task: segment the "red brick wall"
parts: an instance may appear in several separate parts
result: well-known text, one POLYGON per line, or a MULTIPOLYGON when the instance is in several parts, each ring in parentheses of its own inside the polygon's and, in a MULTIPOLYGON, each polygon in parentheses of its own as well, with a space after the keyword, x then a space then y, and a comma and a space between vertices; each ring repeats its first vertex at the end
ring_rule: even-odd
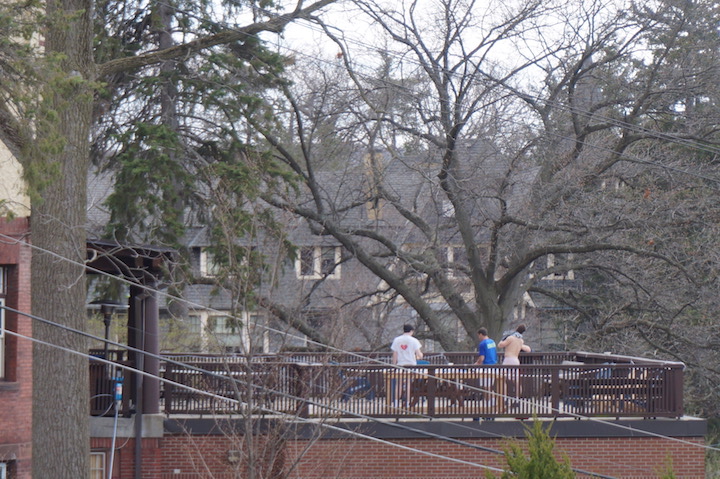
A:
MULTIPOLYGON (((116 440, 115 449, 115 455, 112 460, 113 464, 113 478, 129 478, 131 479, 135 477, 135 440, 127 438, 120 438, 116 440)), ((141 443, 141 452, 142 458, 141 469, 143 478, 159 478, 162 474, 161 468, 163 463, 161 455, 163 451, 161 447, 162 440, 154 438, 144 438, 141 443)), ((112 442, 112 438, 92 438, 90 446, 92 452, 104 452, 106 455, 106 466, 108 468, 111 460, 110 453, 112 442)))
MULTIPOLYGON (((459 479, 484 477, 485 470, 471 465, 456 463, 379 443, 362 440, 345 441, 319 441, 304 456, 296 477, 306 479, 333 477, 349 479, 371 478, 416 479, 459 479)), ((702 439, 691 439, 688 444, 657 438, 597 438, 593 439, 557 438, 556 449, 567 453, 573 468, 625 479, 658 478, 668 457, 672 458, 673 468, 677 478, 690 479, 705 479, 704 459, 705 452, 702 439)), ((429 439, 413 439, 393 442, 404 446, 469 462, 501 469, 505 464, 504 458, 496 454, 477 450, 461 445, 429 439)), ((505 444, 503 439, 464 439, 465 442, 492 449, 503 449, 505 444)))
MULTIPOLYGON (((486 469, 472 464, 480 464, 500 469, 506 464, 501 455, 433 439, 407 439, 391 441, 402 446, 453 458, 470 464, 464 464, 403 449, 379 442, 357 439, 316 441, 307 451, 308 441, 298 441, 287 446, 284 462, 286 468, 292 466, 294 457, 299 462, 289 479, 466 479, 484 477, 486 469)), ((623 479, 642 479, 659 478, 668 457, 672 458, 673 468, 678 479, 705 479, 703 439, 693 438, 685 442, 654 438, 597 438, 593 439, 557 438, 555 448, 568 454, 572 465, 576 469, 623 479)), ((223 436, 169 436, 161 440, 143 440, 143 479, 197 479, 201 478, 226 479, 246 476, 227 461, 227 449, 240 449, 240 444, 223 436)), ((122 439, 123 449, 117 453, 114 479, 132 479, 134 471, 132 463, 134 447, 132 440, 126 442, 122 439)), ((463 442, 502 451, 506 443, 503 439, 464 439, 463 442)), ((94 439, 93 448, 109 447, 110 439, 94 439)), ((579 473, 578 478, 590 477, 579 473)))
MULTIPOLYGON (((26 479, 31 477, 32 388, 32 345, 30 341, 6 335, 5 341, 7 362, 5 366, 6 376, 0 382, 0 461, 14 460, 14 477, 18 479, 26 479)), ((5 235, 0 240, 0 265, 6 267, 8 273, 7 282, 8 288, 6 300, 7 306, 25 312, 31 312, 30 278, 31 251, 29 247, 9 240, 5 235)), ((11 236, 15 239, 29 241, 29 223, 26 218, 9 221, 0 219, 0 233, 11 236)), ((6 311, 6 328, 27 336, 32 336, 32 321, 27 317, 6 311)))

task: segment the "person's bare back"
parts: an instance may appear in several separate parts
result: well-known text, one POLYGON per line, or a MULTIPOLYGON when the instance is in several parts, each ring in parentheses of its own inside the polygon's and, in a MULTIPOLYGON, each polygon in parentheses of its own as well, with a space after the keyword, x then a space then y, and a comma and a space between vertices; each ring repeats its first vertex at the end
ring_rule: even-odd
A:
POLYGON ((504 349, 504 362, 510 358, 512 360, 518 360, 520 351, 530 352, 531 348, 524 344, 524 340, 520 337, 513 335, 511 335, 499 342, 497 346, 504 349))

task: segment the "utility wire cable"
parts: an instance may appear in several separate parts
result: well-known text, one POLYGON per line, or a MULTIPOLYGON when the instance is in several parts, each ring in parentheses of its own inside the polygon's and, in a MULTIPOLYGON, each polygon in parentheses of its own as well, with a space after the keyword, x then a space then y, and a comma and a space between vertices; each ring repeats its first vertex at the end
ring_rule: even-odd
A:
MULTIPOLYGON (((241 406, 249 406, 245 402, 186 385, 122 364, 115 363, 109 360, 92 356, 69 348, 44 341, 36 338, 12 331, 6 330, 7 334, 60 350, 119 368, 119 369, 159 380, 167 384, 202 395, 241 406)), ((499 472, 504 470, 477 463, 467 461, 402 445, 347 429, 295 415, 290 414, 263 406, 256 406, 266 412, 281 416, 296 422, 303 422, 328 428, 344 434, 370 440, 414 452, 449 461, 499 472)), ((443 440, 450 440, 457 443, 490 452, 503 454, 502 452, 460 441, 408 427, 399 423, 394 423, 390 421, 383 421, 367 416, 357 415, 361 419, 370 420, 420 433, 443 440)), ((331 407, 322 405, 324 409, 334 409, 331 407)), ((290 396, 290 398, 306 401, 305 399, 297 398, 290 396)), ((210 371, 204 372, 210 375, 214 374, 210 371)), ((272 393, 283 394, 279 392, 271 390, 272 393)), ((597 477, 607 477, 598 474, 597 477)), ((187 368, 193 368, 189 364, 187 368)))
MULTIPOLYGON (((437 439, 476 449, 498 454, 505 454, 501 451, 489 448, 414 428, 394 422, 383 420, 326 404, 313 401, 308 398, 303 398, 253 384, 253 388, 281 396, 311 405, 321 410, 339 412, 353 417, 402 429, 437 439)), ((235 382, 241 382, 236 379, 217 372, 207 370, 188 364, 121 344, 113 341, 106 340, 110 344, 181 366, 187 369, 214 377, 235 382)), ((77 330, 37 316, 22 312, 6 306, 5 309, 60 328, 99 341, 105 341, 104 339, 82 331, 77 330)), ((223 400, 230 400, 231 398, 195 388, 155 375, 143 371, 142 375, 155 378, 165 383, 211 397, 223 400)), ((135 369, 84 353, 75 352, 81 354, 93 360, 125 369, 135 371, 135 369)), ((634 431, 666 439, 678 441, 688 444, 697 445, 691 442, 647 432, 634 428, 628 428, 634 431)), ((574 468, 576 472, 602 478, 610 478, 601 474, 574 468)), ((480 388, 464 385, 469 389, 492 394, 496 393, 480 388)), ((34 339, 8 330, 9 334, 33 340, 34 339)), ((287 413, 267 408, 268 412, 287 415, 287 413)), ((493 435, 499 438, 505 437, 485 431, 489 435, 493 435)), ((51 344, 37 339, 38 343, 51 344)), ((468 426, 460 425, 468 429, 477 430, 468 426)), ((645 470, 634 466, 633 469, 645 470)), ((436 378, 441 381, 447 381, 440 378, 436 378)), ((243 404, 238 401, 232 400, 236 403, 243 404)), ((591 455, 584 458, 591 459, 591 455)), ((62 347, 56 346, 61 349, 68 349, 62 347)), ((509 399, 509 396, 502 396, 509 399)), ((616 424, 605 422, 612 425, 616 424)))
MULTIPOLYGON (((275 390, 269 388, 269 392, 281 396, 313 405, 322 410, 333 411, 351 415, 355 418, 377 423, 419 434, 431 438, 482 451, 500 455, 505 455, 503 451, 492 448, 486 447, 415 428, 402 423, 384 420, 325 404, 315 402, 309 399, 295 396, 275 390)), ((10 335, 87 358, 93 361, 103 363, 123 370, 159 380, 165 384, 240 406, 249 407, 248 403, 232 398, 190 386, 122 364, 117 363, 45 341, 29 336, 7 330, 10 335)), ((378 442, 395 447, 441 459, 499 472, 504 470, 496 468, 406 446, 357 432, 346 428, 330 425, 325 422, 290 414, 264 406, 258 406, 265 412, 280 416, 293 421, 316 425, 349 435, 378 442)), ((183 364, 187 369, 194 370, 209 375, 241 383, 243 381, 218 374, 214 372, 201 369, 188 364, 183 364)), ((615 479, 614 477, 578 468, 572 468, 576 473, 583 474, 603 479, 615 479)), ((48 320, 43 321, 76 333, 72 328, 67 328, 48 320)), ((261 388, 268 393, 268 388, 263 387, 252 384, 252 387, 261 388)), ((136 350, 150 356, 161 357, 142 351, 136 350)), ((11 308, 5 309, 24 314, 11 308)), ((31 316, 34 320, 42 320, 37 317, 31 316)), ((116 422, 118 413, 116 407, 115 418, 116 422)), ((99 340, 103 338, 93 337, 99 340)), ((495 435, 500 438, 506 437, 495 435)))
MULTIPOLYGON (((660 166, 664 168, 666 167, 662 165, 661 165, 654 165, 656 166, 660 166)), ((646 162, 652 165, 654 163, 650 162, 646 162)), ((716 181, 718 180, 712 179, 715 181, 716 181)), ((137 285, 133 283, 136 287, 137 285)), ((281 331, 276 331, 279 332, 283 332, 281 331)), ((344 353, 348 353, 350 352, 346 352, 344 353)), ((595 116, 597 116, 596 114, 595 116)), ((148 289, 150 289, 149 287, 148 289)))
MULTIPOLYGON (((668 141, 702 151, 720 154, 720 146, 714 146, 691 139, 653 130, 596 112, 591 111, 575 106, 569 106, 557 101, 550 101, 538 95, 534 96, 526 93, 522 93, 523 98, 527 98, 537 103, 542 103, 553 106, 563 111, 580 114, 588 119, 592 118, 599 119, 618 127, 637 133, 668 141)), ((165 6, 185 15, 220 28, 232 31, 238 31, 237 27, 199 16, 188 11, 168 4, 160 0, 152 0, 148 3, 165 6)), ((332 65, 331 61, 310 55, 303 51, 291 48, 287 45, 274 42, 263 37, 262 41, 284 49, 298 55, 316 60, 332 65)), ((307 19, 299 18, 294 23, 297 27, 301 25, 317 33, 324 33, 323 29, 307 19)), ((399 57, 402 61, 420 66, 420 63, 402 54, 383 48, 383 54, 399 57)), ((359 77, 388 84, 394 88, 399 86, 385 80, 376 78, 361 72, 355 72, 359 77)), ((343 40, 369 49, 378 50, 377 47, 357 39, 350 39, 344 38, 343 40)), ((270 16, 278 15, 265 9, 257 9, 270 16)), ((450 76, 462 75, 461 71, 450 76)), ((720 182, 720 178, 716 178, 712 181, 720 182)), ((421 98, 416 94, 412 93, 417 99, 421 98)), ((487 76, 491 80, 496 80, 492 77, 487 76)), ((664 165, 655 164, 660 168, 664 165)), ((449 100, 440 99, 441 102, 449 100)), ((480 80, 475 79, 476 84, 480 80)))
MULTIPOLYGON (((7 238, 13 243, 20 243, 30 247, 52 255, 61 260, 70 262, 79 266, 83 266, 99 274, 114 278, 129 285, 138 286, 135 282, 123 278, 119 278, 103 271, 95 269, 76 261, 65 258, 53 252, 42 249, 21 239, 11 237, 4 234, 0 234, 0 238, 7 238)), ((601 419, 575 415, 578 418, 585 418, 591 421, 634 432, 640 432, 672 441, 679 442, 708 449, 708 445, 701 445, 688 441, 659 434, 628 426, 607 421, 601 419)), ((396 365, 390 365, 380 360, 365 357, 353 352, 322 344, 309 339, 307 340, 312 344, 324 347, 335 352, 346 354, 363 360, 372 363, 401 370, 409 371, 409 369, 396 365)), ((185 300, 154 288, 146 286, 141 286, 147 291, 159 294, 163 294, 169 298, 184 301, 189 304, 197 306, 221 313, 221 311, 212 309, 202 305, 185 300)), ((301 339, 300 336, 290 335, 292 334, 259 324, 258 325, 272 331, 301 339)), ((87 333, 55 323, 49 322, 57 326, 79 334, 87 335, 87 333)), ((120 347, 131 349, 130 347, 119 343, 109 342, 120 347)), ((40 321, 49 321, 38 317, 29 316, 40 321)), ((140 350, 136 350, 144 354, 150 354, 140 350)), ((21 314, 27 315, 27 313, 16 311, 21 314)), ((489 393, 499 394, 490 390, 489 393)), ((161 358, 165 361, 169 358, 161 358)), ((99 340, 104 341, 104 339, 96 338, 99 340)))

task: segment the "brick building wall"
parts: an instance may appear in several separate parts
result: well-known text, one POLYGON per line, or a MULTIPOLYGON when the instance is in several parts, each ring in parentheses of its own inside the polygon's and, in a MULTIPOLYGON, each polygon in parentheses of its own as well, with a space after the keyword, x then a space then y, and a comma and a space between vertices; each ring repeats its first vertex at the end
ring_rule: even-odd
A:
MULTIPOLYGON (((135 440, 132 438, 121 437, 116 439, 115 450, 115 454, 112 459, 113 467, 113 478, 135 478, 135 440)), ((140 450, 142 455, 141 470, 142 478, 158 478, 162 476, 163 457, 162 440, 157 438, 145 438, 141 440, 141 446, 140 450)), ((110 453, 112 445, 112 438, 91 438, 90 445, 91 451, 104 453, 106 461, 106 468, 109 468, 111 462, 110 453)))
MULTIPOLYGON (((405 450, 385 444, 362 440, 320 441, 304 454, 300 466, 292 477, 306 479, 336 478, 351 479, 476 479, 484 476, 486 469, 405 450)), ((691 439, 693 445, 657 438, 558 438, 556 442, 556 449, 567 454, 573 469, 625 479, 647 479, 660 477, 668 457, 672 458, 673 468, 678 479, 705 479, 703 439, 691 439)), ((410 439, 391 442, 419 450, 493 468, 502 469, 506 464, 503 456, 493 453, 432 439, 410 439)), ((504 439, 469 439, 464 441, 482 447, 502 450, 506 444, 504 439)), ((292 453, 300 452, 303 444, 297 444, 292 453)), ((579 474, 579 478, 592 476, 579 474)))
MULTIPOLYGON (((26 479, 31 477, 32 398, 32 343, 6 333, 4 342, 5 377, 0 380, 0 461, 8 463, 12 479, 26 479)), ((7 306, 27 313, 31 312, 30 275, 31 251, 29 247, 13 240, 29 240, 29 221, 26 217, 10 221, 0 218, 0 265, 7 273, 5 299, 7 306)), ((27 336, 32 336, 32 322, 28 317, 6 311, 5 318, 6 329, 27 336)))
MULTIPOLYGON (((380 442, 337 434, 330 434, 319 440, 306 439, 313 434, 299 430, 296 437, 280 448, 263 448, 263 437, 253 437, 254 450, 260 451, 255 471, 266 470, 257 477, 279 479, 466 479, 484 477, 488 468, 502 469, 506 465, 502 452, 508 443, 506 437, 523 438, 523 421, 498 421, 491 423, 433 422, 415 423, 415 428, 425 428, 434 434, 443 429, 450 440, 424 437, 420 434, 392 432, 393 425, 370 427, 362 433, 372 433, 380 442), (269 457, 290 474, 273 475, 268 473, 269 457)), ((705 479, 704 421, 693 420, 655 421, 618 421, 615 426, 586 420, 578 421, 555 422, 550 434, 555 437, 558 454, 567 454, 579 478, 593 477, 585 472, 621 479, 648 479, 661 477, 669 460, 678 479, 705 479), (671 431, 677 432, 670 439, 662 438, 671 431), (652 433, 643 436, 638 432, 644 430, 652 433)), ((229 460, 230 451, 241 451, 245 446, 242 436, 222 431, 208 418, 202 428, 196 423, 167 429, 163 439, 143 440, 143 479, 233 479, 247 476, 244 463, 229 460)), ((134 443, 132 439, 118 439, 122 447, 116 454, 115 479, 130 479, 134 477, 133 461, 134 443)), ((93 449, 109 449, 110 439, 93 439, 93 449)), ((353 431, 363 429, 364 425, 348 426, 353 431)))

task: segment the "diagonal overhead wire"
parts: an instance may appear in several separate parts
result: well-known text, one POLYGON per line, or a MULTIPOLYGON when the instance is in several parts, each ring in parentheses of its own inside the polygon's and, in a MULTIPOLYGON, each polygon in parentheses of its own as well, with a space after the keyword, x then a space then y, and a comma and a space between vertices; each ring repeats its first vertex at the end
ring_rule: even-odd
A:
MULTIPOLYGON (((356 413, 356 412, 330 406, 326 404, 316 403, 310 400, 270 390, 274 394, 285 395, 296 400, 301 400, 322 409, 335 411, 365 420, 392 426, 437 439, 493 453, 501 454, 503 452, 445 436, 414 428, 409 426, 356 413)), ((31 318, 98 341, 102 341, 123 348, 181 366, 193 371, 222 379, 229 380, 227 376, 195 366, 151 353, 116 342, 104 339, 82 331, 48 320, 5 306, 4 308, 10 311, 27 316, 31 318)), ((691 445, 698 446, 696 443, 655 433, 632 427, 594 418, 584 418, 590 421, 606 424, 637 433, 691 445)), ((166 383, 182 388, 192 390, 207 396, 225 400, 230 400, 226 396, 222 396, 206 391, 200 390, 141 371, 144 376, 151 376, 166 383)), ((575 468, 576 472, 589 475, 595 477, 606 478, 610 479, 612 477, 592 472, 575 468)), ((87 354, 70 350, 74 353, 87 356, 94 360, 118 366, 111 361, 103 360, 87 354)), ((493 394, 498 394, 481 388, 465 385, 466 388, 493 394)), ((279 411, 268 409, 268 412, 288 415, 279 411)), ((499 438, 505 437, 485 431, 486 434, 493 435, 499 438)), ((461 424, 461 427, 473 430, 477 429, 461 424)), ((10 331, 6 332, 21 337, 25 336, 10 331)), ((632 470, 646 470, 640 468, 629 466, 632 470)), ((48 345, 64 349, 64 347, 53 345, 48 343, 48 345)), ((34 338, 26 338, 38 342, 42 342, 34 338)), ((587 456, 586 459, 593 459, 593 456, 587 456)), ((391 367, 386 363, 380 362, 385 366, 391 367)), ((160 291, 152 290, 157 293, 164 294, 160 291)), ((434 419, 426 415, 425 419, 434 419)), ((346 351, 337 349, 340 353, 346 351)), ((397 369, 406 369, 401 366, 397 369)), ((577 419, 582 417, 576 414, 577 419)), ((317 423, 308 419, 309 422, 317 423)), ((263 386, 252 386, 258 388, 263 386)), ((704 446, 709 449, 714 448, 704 446)))
MULTIPOLYGON (((262 386, 251 384, 253 388, 276 395, 303 402, 329 412, 338 412, 359 419, 400 429, 427 437, 494 454, 503 455, 503 451, 487 447, 435 433, 390 420, 365 415, 331 405, 315 402, 310 399, 293 395, 262 386)), ((127 371, 158 380, 166 384, 238 406, 249 407, 248 403, 240 400, 190 386, 122 364, 25 335, 7 330, 7 334, 58 349, 127 371)), ((297 422, 318 425, 344 434, 366 439, 437 458, 503 473, 503 470, 492 467, 406 446, 372 436, 311 419, 252 403, 252 407, 261 409, 266 412, 297 422)), ((171 363, 208 376, 243 384, 242 381, 214 371, 210 371, 196 366, 150 353, 109 340, 30 314, 5 306, 0 306, 1 308, 88 338, 104 342, 171 363)), ((615 479, 615 477, 574 467, 573 472, 603 479, 615 479)), ((668 439, 678 439, 647 432, 648 435, 668 439)), ((484 431, 485 434, 502 438, 506 437, 484 431)), ((646 470, 638 467, 630 467, 635 470, 646 470)), ((487 392, 481 388, 468 388, 487 392)), ((688 441, 681 441, 690 444, 695 444, 688 441)), ((585 458, 592 459, 592 455, 585 458)), ((581 453, 574 456, 583 456, 581 453)), ((476 430, 463 425, 469 429, 476 430)))
MULTIPOLYGON (((284 334, 288 334, 286 332, 282 331, 275 330, 269 327, 266 329, 270 330, 284 334)), ((166 294, 162 292, 151 288, 147 288, 145 289, 151 290, 160 294, 166 294)), ((669 141, 674 141, 678 140, 679 141, 678 139, 673 140, 672 137, 667 137, 669 138, 665 138, 669 141)), ((655 166, 666 168, 666 166, 664 165, 658 165, 656 164, 655 166)), ((351 352, 339 350, 347 354, 352 354, 351 352)), ((714 181, 717 181, 717 179, 707 178, 705 179, 710 179, 714 181)), ((185 300, 181 298, 174 297, 172 298, 179 299, 185 301, 185 300)), ((654 163, 647 161, 646 162, 652 165, 654 163)), ((205 305, 201 305, 202 307, 206 307, 205 305)), ((136 286, 138 286, 134 283, 131 283, 136 286)), ((168 297, 172 297, 173 296, 167 295, 168 297)), ((691 443, 695 446, 697 444, 691 443)), ((710 150, 704 150, 707 151, 712 151, 710 150)), ((666 436, 662 436, 660 437, 664 437, 666 436)), ((264 324, 263 327, 265 327, 264 324)), ((161 2, 156 2, 159 3, 161 2)))

